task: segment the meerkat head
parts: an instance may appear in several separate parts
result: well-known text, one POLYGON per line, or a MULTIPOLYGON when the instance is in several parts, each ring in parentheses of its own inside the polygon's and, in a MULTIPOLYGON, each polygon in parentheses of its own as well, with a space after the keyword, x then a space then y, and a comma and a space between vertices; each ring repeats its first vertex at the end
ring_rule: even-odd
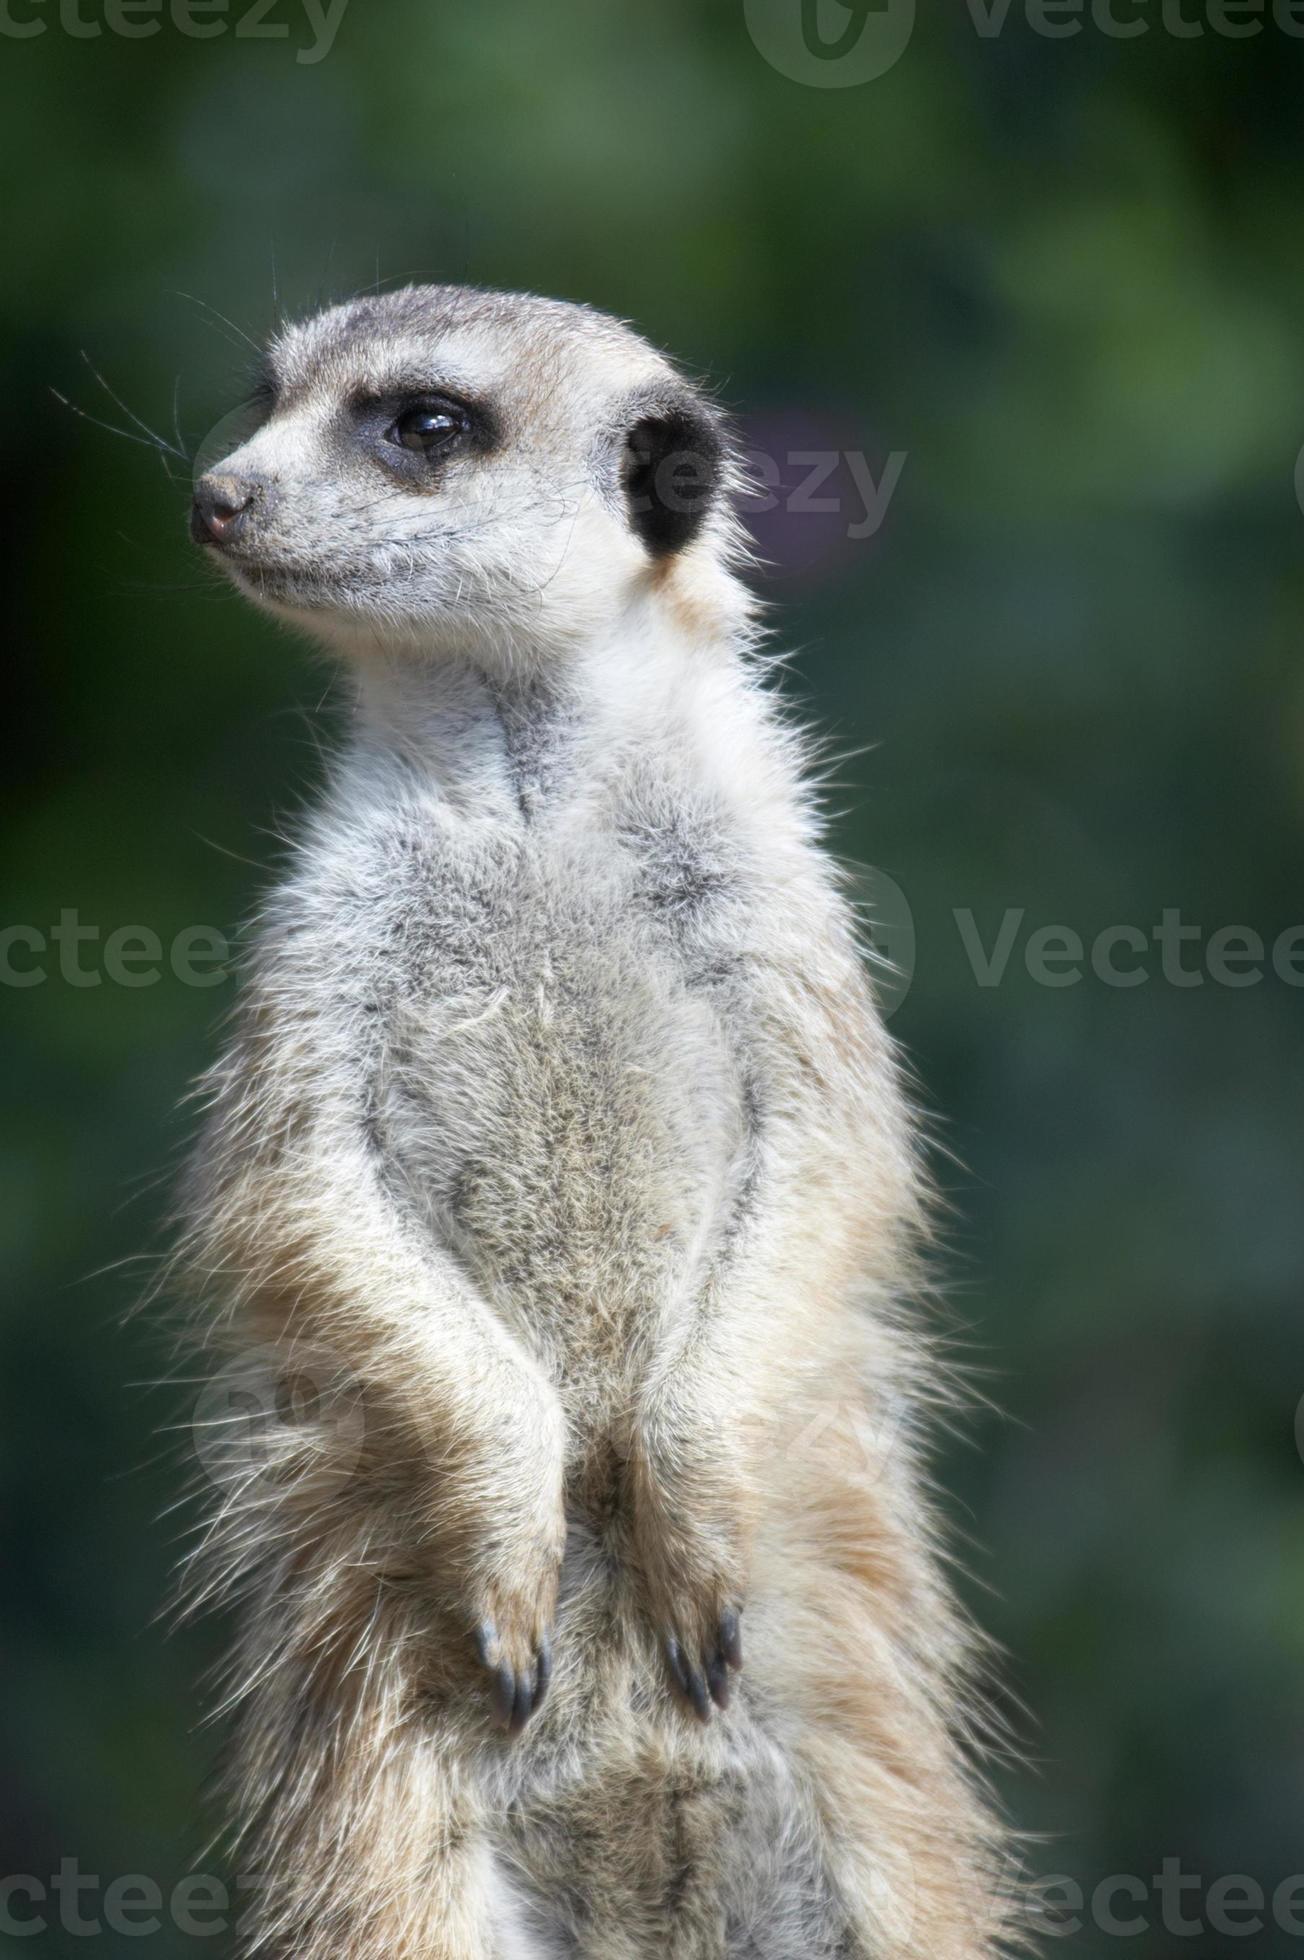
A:
POLYGON ((733 469, 724 424, 705 396, 634 332, 609 317, 566 303, 449 287, 415 287, 338 306, 285 331, 269 348, 252 404, 257 426, 197 481, 191 522, 193 537, 249 597, 336 643, 408 642, 425 647, 563 646, 608 625, 638 595, 667 588, 701 606, 734 587, 727 568, 736 539, 729 498, 733 469))

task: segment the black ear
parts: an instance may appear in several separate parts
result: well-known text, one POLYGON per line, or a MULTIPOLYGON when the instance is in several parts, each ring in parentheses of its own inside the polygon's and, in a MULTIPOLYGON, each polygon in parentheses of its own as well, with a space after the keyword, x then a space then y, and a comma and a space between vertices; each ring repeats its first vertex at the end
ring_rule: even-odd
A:
POLYGON ((628 428, 623 464, 624 491, 632 530, 655 559, 681 551, 697 537, 719 491, 725 454, 720 428, 711 411, 692 398, 646 404, 628 428))

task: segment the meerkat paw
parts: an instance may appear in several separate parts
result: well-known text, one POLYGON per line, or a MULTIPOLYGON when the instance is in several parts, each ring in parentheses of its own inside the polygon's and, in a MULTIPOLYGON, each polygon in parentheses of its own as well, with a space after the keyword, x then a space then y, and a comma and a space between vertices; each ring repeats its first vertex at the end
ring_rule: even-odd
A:
POLYGON ((476 1651, 491 1681, 491 1707, 495 1724, 513 1740, 521 1734, 546 1697, 552 1671, 552 1612, 544 1615, 521 1600, 499 1599, 475 1628, 476 1651))
POLYGON ((750 1519, 745 1482, 720 1426, 694 1410, 690 1415, 654 1404, 642 1413, 629 1458, 633 1530, 631 1553, 646 1611, 661 1648, 670 1685, 683 1706, 704 1723, 730 1706, 732 1678, 743 1666, 742 1626, 750 1519))
POLYGON ((520 1735, 544 1701, 552 1674, 552 1641, 567 1532, 559 1472, 538 1501, 481 1540, 478 1555, 466 1577, 467 1618, 481 1664, 490 1678, 490 1708, 496 1725, 513 1740, 520 1735))
POLYGON ((493 1567, 473 1589, 472 1622, 477 1653, 490 1678, 492 1713, 497 1726, 513 1739, 520 1735, 544 1701, 552 1673, 552 1640, 565 1538, 564 1516, 559 1512, 551 1525, 512 1545, 501 1541, 494 1547, 493 1567))
POLYGON ((725 1712, 731 1703, 731 1674, 743 1667, 741 1608, 729 1605, 691 1632, 680 1620, 661 1637, 671 1682, 681 1700, 703 1724, 710 1721, 713 1706, 725 1712))
MULTIPOLYGON (((519 1397, 520 1419, 515 1433, 493 1432, 480 1442, 479 1455, 470 1458, 474 1474, 446 1489, 440 1525, 444 1544, 456 1547, 452 1560, 456 1606, 489 1682, 489 1705, 495 1725, 512 1740, 519 1737, 545 1700, 551 1678, 553 1633, 567 1533, 564 1493, 564 1441, 560 1411, 550 1398, 528 1399, 528 1383, 519 1397)), ((430 1549, 437 1557, 440 1539, 434 1538, 430 1549)))
POLYGON ((658 1532, 650 1543, 645 1519, 642 1541, 641 1571, 649 1615, 662 1647, 671 1686, 681 1701, 703 1724, 711 1719, 713 1708, 725 1711, 730 1705, 732 1676, 743 1667, 742 1619, 743 1587, 734 1563, 706 1542, 694 1542, 681 1525, 672 1532, 658 1532))

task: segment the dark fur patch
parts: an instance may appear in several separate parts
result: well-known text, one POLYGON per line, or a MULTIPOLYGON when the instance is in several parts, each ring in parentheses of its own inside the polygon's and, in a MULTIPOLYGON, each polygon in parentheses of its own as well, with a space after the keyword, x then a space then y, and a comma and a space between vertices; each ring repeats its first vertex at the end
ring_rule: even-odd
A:
POLYGON ((704 407, 687 396, 676 402, 651 408, 634 422, 628 433, 624 473, 625 496, 632 530, 655 559, 673 555, 695 541, 719 489, 724 450, 722 439, 713 417, 704 407))

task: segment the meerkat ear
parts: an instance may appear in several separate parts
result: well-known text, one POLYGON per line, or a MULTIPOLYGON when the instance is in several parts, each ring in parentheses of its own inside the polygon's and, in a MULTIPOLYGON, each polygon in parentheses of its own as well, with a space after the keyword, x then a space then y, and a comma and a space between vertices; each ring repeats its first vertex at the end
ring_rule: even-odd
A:
POLYGON ((654 559, 676 554, 694 541, 720 492, 725 450, 720 424, 713 411, 687 393, 673 398, 646 399, 635 406, 626 422, 621 469, 624 493, 631 528, 654 559))

